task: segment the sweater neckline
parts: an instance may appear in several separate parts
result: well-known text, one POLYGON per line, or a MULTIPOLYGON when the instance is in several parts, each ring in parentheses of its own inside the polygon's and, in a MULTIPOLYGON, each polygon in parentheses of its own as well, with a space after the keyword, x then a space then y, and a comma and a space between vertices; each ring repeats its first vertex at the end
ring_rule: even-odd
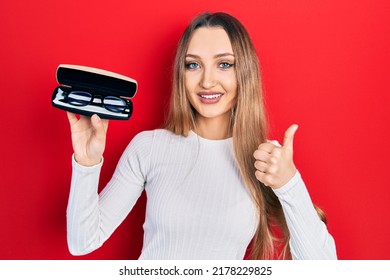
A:
POLYGON ((192 130, 190 130, 189 133, 192 137, 197 138, 201 143, 210 144, 220 144, 231 143, 232 141, 232 137, 226 138, 227 139, 214 140, 208 139, 201 136, 196 133, 192 130))

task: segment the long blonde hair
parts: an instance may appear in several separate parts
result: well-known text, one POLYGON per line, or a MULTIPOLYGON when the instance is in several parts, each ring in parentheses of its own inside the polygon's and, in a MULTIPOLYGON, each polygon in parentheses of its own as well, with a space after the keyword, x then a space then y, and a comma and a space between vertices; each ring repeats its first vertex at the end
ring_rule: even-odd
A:
POLYGON ((165 128, 179 135, 187 136, 189 131, 195 128, 195 112, 187 97, 184 83, 185 59, 191 37, 195 30, 202 27, 221 27, 227 32, 235 55, 235 68, 237 80, 237 102, 232 111, 230 130, 232 136, 235 156, 242 177, 258 210, 259 224, 252 242, 250 258, 257 259, 291 258, 288 243, 289 233, 280 202, 272 190, 256 179, 253 154, 259 144, 267 141, 267 134, 266 115, 264 106, 258 59, 252 42, 245 28, 237 19, 226 13, 203 13, 192 20, 185 30, 179 43, 174 63, 173 84, 170 107, 165 128), (277 239, 275 231, 275 225, 281 229, 282 237, 277 239))

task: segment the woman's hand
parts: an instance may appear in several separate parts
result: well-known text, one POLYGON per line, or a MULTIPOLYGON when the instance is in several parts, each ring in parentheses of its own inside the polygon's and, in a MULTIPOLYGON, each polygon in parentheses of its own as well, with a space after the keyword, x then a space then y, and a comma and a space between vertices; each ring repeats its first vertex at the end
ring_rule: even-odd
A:
POLYGON ((108 120, 104 120, 99 118, 96 114, 91 117, 82 116, 78 119, 74 113, 67 112, 67 114, 71 130, 72 145, 74 150, 75 160, 80 164, 86 166, 92 166, 97 164, 101 162, 102 156, 105 148, 107 128, 108 128, 108 120))
POLYGON ((255 175, 257 179, 267 186, 276 189, 281 187, 287 183, 294 176, 297 171, 293 161, 293 141, 294 135, 299 125, 291 125, 286 131, 284 137, 283 145, 280 147, 269 142, 260 144, 258 148, 254 153, 254 156, 256 160, 255 165, 256 171, 255 175))

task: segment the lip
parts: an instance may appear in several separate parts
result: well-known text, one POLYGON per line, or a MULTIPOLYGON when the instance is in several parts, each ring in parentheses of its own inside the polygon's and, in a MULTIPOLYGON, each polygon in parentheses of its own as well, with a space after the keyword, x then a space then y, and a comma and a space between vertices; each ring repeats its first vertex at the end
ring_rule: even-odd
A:
POLYGON ((200 92, 196 94, 198 95, 201 102, 205 104, 214 104, 220 101, 220 100, 224 94, 220 92, 200 92))

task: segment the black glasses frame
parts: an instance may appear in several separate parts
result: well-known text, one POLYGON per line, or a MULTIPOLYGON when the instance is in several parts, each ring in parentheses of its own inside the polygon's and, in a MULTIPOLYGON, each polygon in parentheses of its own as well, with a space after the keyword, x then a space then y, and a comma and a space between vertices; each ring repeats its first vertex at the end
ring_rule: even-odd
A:
MULTIPOLYGON (((69 88, 63 87, 59 87, 62 91, 62 95, 64 96, 64 101, 69 104, 74 106, 81 107, 81 108, 86 106, 91 105, 102 107, 111 112, 116 113, 122 113, 126 111, 127 108, 127 110, 131 110, 131 101, 127 98, 110 95, 107 95, 95 94, 88 91, 80 90, 73 90, 69 88), (70 102, 69 97, 71 93, 75 94, 80 93, 87 94, 89 99, 91 100, 84 103, 86 104, 77 104, 73 102, 70 102), (124 102, 123 107, 125 107, 121 110, 114 109, 110 108, 110 106, 105 103, 105 98, 111 98, 123 101, 124 102), (101 102, 93 102, 96 98, 100 98, 101 102)), ((112 105, 113 108, 116 105, 112 105)))

